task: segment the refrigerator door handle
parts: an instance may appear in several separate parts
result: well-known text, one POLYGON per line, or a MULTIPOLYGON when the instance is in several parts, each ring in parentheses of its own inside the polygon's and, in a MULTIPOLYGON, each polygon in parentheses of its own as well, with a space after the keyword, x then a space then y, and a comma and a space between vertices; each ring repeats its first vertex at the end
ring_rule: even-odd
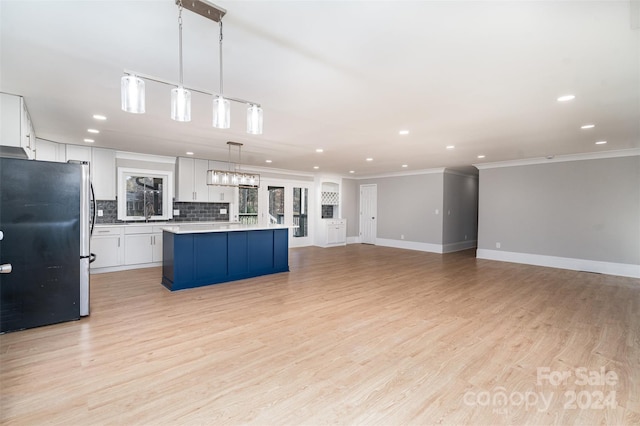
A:
POLYGON ((12 272, 12 265, 10 264, 3 264, 1 265, 0 266, 0 274, 8 274, 12 272))

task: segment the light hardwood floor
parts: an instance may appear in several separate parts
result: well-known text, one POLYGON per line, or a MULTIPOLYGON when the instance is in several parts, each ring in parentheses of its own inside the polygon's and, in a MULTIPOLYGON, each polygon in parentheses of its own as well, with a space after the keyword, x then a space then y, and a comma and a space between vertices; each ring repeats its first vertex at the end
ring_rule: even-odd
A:
POLYGON ((302 248, 290 250, 291 272, 172 293, 160 286, 161 268, 92 275, 91 316, 83 320, 0 335, 1 423, 85 425, 108 424, 377 424, 381 425, 436 424, 640 424, 640 280, 474 259, 474 251, 442 255, 363 245, 352 245, 342 248, 302 248), (595 378, 604 370, 610 384, 582 383, 582 372, 595 378), (553 381, 559 374, 572 374, 561 384, 553 381))

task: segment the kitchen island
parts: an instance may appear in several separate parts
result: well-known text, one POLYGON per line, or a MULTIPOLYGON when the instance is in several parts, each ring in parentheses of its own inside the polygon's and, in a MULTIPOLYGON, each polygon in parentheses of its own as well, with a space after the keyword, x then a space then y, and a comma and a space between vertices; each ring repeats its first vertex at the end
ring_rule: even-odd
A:
POLYGON ((262 226, 256 225, 228 224, 212 225, 189 224, 183 225, 167 226, 163 228, 163 273, 162 284, 171 291, 197 287, 288 271, 288 237, 289 227, 281 225, 262 226))

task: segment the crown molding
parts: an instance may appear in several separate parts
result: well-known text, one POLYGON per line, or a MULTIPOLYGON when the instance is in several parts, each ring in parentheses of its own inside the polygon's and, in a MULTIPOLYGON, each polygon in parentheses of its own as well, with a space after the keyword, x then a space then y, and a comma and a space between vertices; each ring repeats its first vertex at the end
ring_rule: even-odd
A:
POLYGON ((443 167, 441 168, 437 168, 420 170, 410 171, 385 173, 368 175, 360 176, 351 176, 352 179, 362 180, 366 179, 370 179, 392 177, 397 177, 418 175, 437 174, 442 174, 445 172, 445 168, 443 167))
POLYGON ((541 157, 526 159, 505 161, 488 163, 472 164, 480 170, 497 168, 523 166, 531 165, 577 161, 591 160, 623 157, 636 156, 640 156, 640 148, 634 148, 632 149, 607 151, 601 152, 595 152, 578 154, 560 155, 554 156, 550 158, 545 157, 541 157))
POLYGON ((172 157, 156 155, 136 153, 132 152, 122 151, 116 151, 116 159, 121 159, 141 161, 172 164, 176 164, 176 157, 172 157))

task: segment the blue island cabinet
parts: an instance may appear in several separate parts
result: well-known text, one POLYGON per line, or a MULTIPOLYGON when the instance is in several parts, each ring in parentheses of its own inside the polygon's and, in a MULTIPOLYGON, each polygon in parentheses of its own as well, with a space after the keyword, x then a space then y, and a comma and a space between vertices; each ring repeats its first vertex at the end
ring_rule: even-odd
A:
POLYGON ((288 258, 288 229, 268 229, 214 232, 186 233, 163 232, 163 273, 162 284, 171 291, 203 286, 271 274, 289 271, 288 258))

